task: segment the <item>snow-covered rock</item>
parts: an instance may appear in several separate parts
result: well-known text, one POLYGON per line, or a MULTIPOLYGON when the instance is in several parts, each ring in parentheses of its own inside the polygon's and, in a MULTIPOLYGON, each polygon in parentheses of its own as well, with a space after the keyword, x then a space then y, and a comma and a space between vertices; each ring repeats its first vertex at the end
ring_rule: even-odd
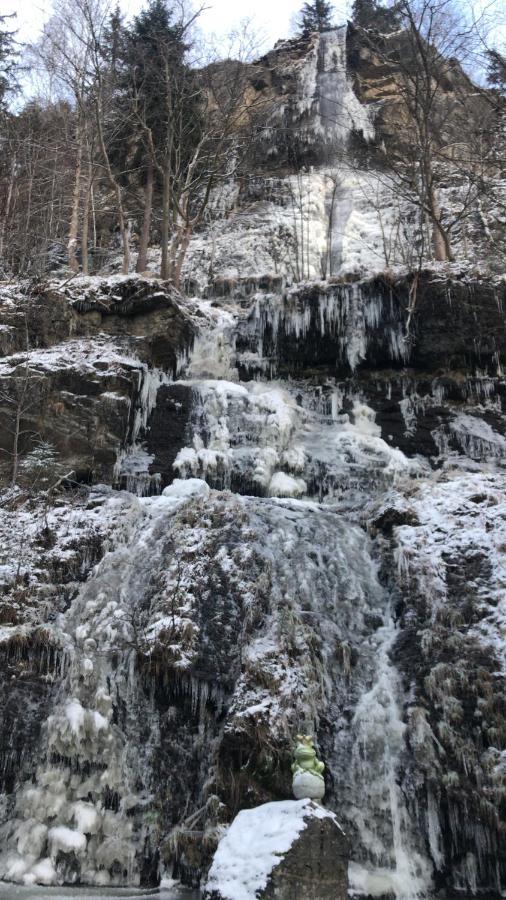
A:
POLYGON ((270 898, 278 900, 307 900, 310 896, 323 900, 347 900, 347 840, 334 814, 308 799, 298 801, 285 801, 265 804, 239 813, 218 845, 206 884, 204 896, 213 900, 254 900, 258 898, 270 898))

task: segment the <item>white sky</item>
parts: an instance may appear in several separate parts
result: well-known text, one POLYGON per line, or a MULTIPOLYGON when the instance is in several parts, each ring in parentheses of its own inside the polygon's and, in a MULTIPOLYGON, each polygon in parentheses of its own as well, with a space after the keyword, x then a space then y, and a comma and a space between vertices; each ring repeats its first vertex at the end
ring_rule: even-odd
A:
MULTIPOLYGON (((226 36, 246 19, 251 19, 254 28, 265 42, 264 50, 275 44, 276 39, 290 36, 292 16, 300 10, 304 0, 204 0, 207 9, 203 12, 199 20, 201 29, 207 34, 215 33, 218 38, 226 36)), ((19 29, 18 39, 22 41, 33 41, 39 33, 43 24, 49 17, 52 5, 51 0, 0 0, 0 15, 16 12, 17 16, 12 25, 19 29)), ((345 23, 347 10, 353 0, 335 0, 336 24, 345 23)), ((120 0, 120 4, 126 15, 135 14, 145 4, 140 0, 120 0)), ((111 0, 111 6, 115 5, 115 0, 111 0)))
MULTIPOLYGON (((221 44, 225 48, 231 48, 226 38, 246 20, 250 20, 256 37, 254 56, 258 57, 272 47, 278 39, 289 37, 293 32, 293 19, 303 6, 303 0, 190 0, 195 8, 205 3, 205 9, 199 19, 199 25, 206 38, 215 37, 214 46, 221 44)), ((18 40, 22 42, 34 41, 38 36, 45 21, 51 16, 52 0, 0 0, 0 16, 16 12, 16 19, 12 19, 12 27, 18 29, 18 40)), ((483 9, 492 26, 487 43, 494 45, 503 52, 506 45, 506 6, 503 0, 460 0, 464 9, 472 9, 477 13, 483 9)), ((353 0, 334 0, 335 24, 344 24, 349 17, 353 0)), ((127 17, 134 15, 146 4, 148 0, 120 0, 120 5, 127 17)), ((117 0, 109 0, 112 9, 117 0)))

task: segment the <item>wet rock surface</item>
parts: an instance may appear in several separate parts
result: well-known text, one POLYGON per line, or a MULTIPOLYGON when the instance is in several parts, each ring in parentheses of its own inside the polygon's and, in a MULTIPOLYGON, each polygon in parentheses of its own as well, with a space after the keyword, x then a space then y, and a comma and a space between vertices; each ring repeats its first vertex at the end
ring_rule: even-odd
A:
POLYGON ((268 886, 259 896, 275 900, 302 900, 309 897, 318 897, 322 900, 345 900, 348 896, 348 845, 342 833, 334 823, 327 819, 322 822, 316 819, 311 819, 301 835, 281 862, 272 872, 268 886))

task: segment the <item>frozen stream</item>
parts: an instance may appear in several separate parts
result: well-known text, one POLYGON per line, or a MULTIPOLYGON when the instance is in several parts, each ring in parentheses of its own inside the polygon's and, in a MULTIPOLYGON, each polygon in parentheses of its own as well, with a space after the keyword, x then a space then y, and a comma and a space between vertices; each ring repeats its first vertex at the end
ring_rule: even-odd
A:
POLYGON ((46 888, 39 885, 29 887, 12 884, 0 883, 0 900, 10 900, 15 897, 21 900, 57 900, 79 900, 84 897, 88 900, 109 900, 109 898, 116 898, 116 900, 135 900, 139 898, 152 897, 158 900, 196 900, 200 893, 177 887, 148 890, 93 888, 80 887, 82 888, 62 887, 46 888))

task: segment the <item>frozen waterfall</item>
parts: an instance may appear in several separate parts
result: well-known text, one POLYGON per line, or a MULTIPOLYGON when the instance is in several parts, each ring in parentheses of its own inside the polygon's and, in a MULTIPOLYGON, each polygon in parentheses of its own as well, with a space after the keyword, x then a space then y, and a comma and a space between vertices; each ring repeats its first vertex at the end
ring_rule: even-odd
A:
MULTIPOLYGON (((275 735, 317 724, 323 707, 334 720, 335 739, 326 748, 334 785, 332 804, 356 834, 352 878, 354 891, 376 895, 392 892, 401 900, 423 895, 430 883, 430 872, 397 784, 404 746, 400 682, 388 654, 395 635, 386 592, 379 582, 373 546, 360 525, 359 510, 365 498, 421 473, 421 467, 384 443, 373 412, 358 395, 347 401, 330 379, 318 388, 302 381, 239 381, 233 347, 237 316, 228 311, 197 342, 182 383, 192 391, 193 403, 187 443, 174 462, 175 482, 158 497, 106 496, 104 502, 128 506, 128 523, 56 625, 64 659, 64 676, 42 731, 37 769, 19 781, 13 810, 3 830, 8 846, 0 861, 3 878, 27 884, 86 883, 102 886, 142 884, 154 859, 161 812, 156 809, 156 775, 160 742, 169 740, 149 673, 155 670, 172 692, 187 692, 189 708, 203 730, 215 733, 213 717, 228 709, 229 728, 241 728, 257 718, 275 735), (224 674, 211 686, 208 674, 201 681, 185 674, 198 660, 198 644, 209 625, 199 622, 201 598, 209 589, 201 572, 205 521, 221 516, 216 549, 209 546, 210 572, 216 564, 226 577, 230 621, 234 634, 250 608, 253 624, 241 652, 245 670, 269 672, 269 686, 243 689, 241 676, 231 694, 224 674), (257 622, 258 586, 268 576, 269 602, 257 622), (293 664, 292 642, 308 655, 303 666, 293 664), (226 519, 240 523, 235 539, 228 536, 226 519), (345 710, 353 702, 355 714, 347 724, 345 710), (192 546, 199 547, 200 560, 192 557, 192 546)), ((143 382, 126 459, 141 459, 138 436, 145 433, 164 379, 157 373, 143 382)), ((196 787, 178 773, 180 796, 170 794, 165 801, 175 823, 196 787)), ((363 341, 372 313, 369 299, 352 321, 357 342, 363 341)), ((319 307, 320 328, 330 328, 338 315, 349 316, 323 299, 319 307)), ((357 309, 362 298, 352 295, 357 309)))

